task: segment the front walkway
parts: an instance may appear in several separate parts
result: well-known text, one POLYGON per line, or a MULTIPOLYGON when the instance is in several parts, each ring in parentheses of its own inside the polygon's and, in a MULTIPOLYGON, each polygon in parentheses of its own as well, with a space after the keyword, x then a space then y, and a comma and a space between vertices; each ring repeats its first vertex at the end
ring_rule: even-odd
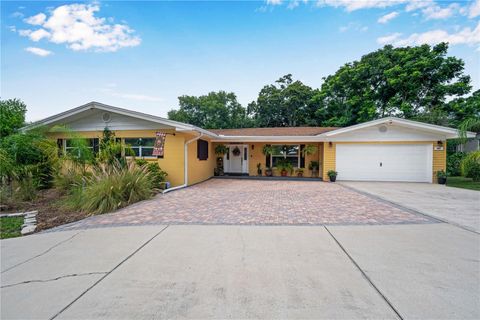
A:
POLYGON ((436 221, 420 214, 413 213, 401 208, 356 192, 337 184, 314 181, 268 181, 221 179, 213 179, 197 185, 165 194, 161 194, 150 200, 141 202, 113 213, 91 217, 78 222, 55 229, 62 230, 125 225, 166 224, 217 224, 260 225, 332 225, 428 223, 436 221))

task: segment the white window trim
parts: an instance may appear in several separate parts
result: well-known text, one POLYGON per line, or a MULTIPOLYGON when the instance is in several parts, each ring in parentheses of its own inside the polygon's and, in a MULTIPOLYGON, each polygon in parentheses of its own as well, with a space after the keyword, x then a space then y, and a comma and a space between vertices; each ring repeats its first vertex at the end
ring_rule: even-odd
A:
POLYGON ((290 155, 272 154, 270 157, 270 167, 273 168, 273 157, 277 157, 278 158, 282 157, 285 159, 288 157, 294 158, 292 157, 297 157, 297 166, 294 166, 294 168, 300 168, 300 162, 301 162, 300 158, 301 158, 300 154, 301 150, 300 152, 301 145, 299 144, 287 144, 283 143, 285 144, 269 144, 272 146, 298 146, 298 154, 296 155, 290 155))

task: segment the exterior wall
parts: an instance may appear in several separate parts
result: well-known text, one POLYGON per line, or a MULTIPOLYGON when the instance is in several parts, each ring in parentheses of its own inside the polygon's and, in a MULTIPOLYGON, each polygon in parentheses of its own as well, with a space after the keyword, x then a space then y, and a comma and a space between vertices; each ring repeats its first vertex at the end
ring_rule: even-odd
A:
POLYGON ((330 170, 335 170, 336 166, 336 145, 341 143, 356 144, 376 144, 374 143, 383 144, 420 144, 431 143, 433 148, 432 165, 432 183, 437 183, 436 172, 442 170, 446 171, 446 141, 442 141, 443 143, 443 150, 434 150, 437 145, 437 141, 431 141, 427 142, 423 141, 383 141, 379 142, 369 141, 363 142, 332 142, 332 147, 329 146, 328 142, 325 142, 324 146, 323 167, 323 181, 330 181, 326 173, 330 170))
MULTIPOLYGON (((277 142, 273 143, 267 142, 255 142, 253 143, 240 143, 248 145, 249 159, 249 165, 248 172, 250 176, 257 176, 257 164, 260 163, 262 170, 262 175, 265 175, 265 169, 267 166, 266 157, 263 153, 263 149, 264 145, 269 144, 296 144, 315 145, 317 148, 317 152, 314 154, 305 156, 305 160, 304 177, 311 177, 311 172, 308 168, 310 161, 319 161, 321 165, 320 154, 323 152, 322 147, 323 143, 317 143, 295 142, 277 142)), ((275 176, 280 176, 280 172, 274 169, 272 174, 275 176)), ((218 145, 222 143, 215 143, 213 148, 218 145)), ((292 174, 296 176, 296 173, 292 174)))
MULTIPOLYGON (((147 158, 144 159, 150 162, 157 162, 162 170, 166 171, 168 174, 167 181, 170 181, 172 186, 177 186, 183 184, 184 180, 184 145, 186 134, 177 132, 175 136, 171 135, 167 135, 165 145, 165 155, 163 159, 147 158)), ((124 131, 112 131, 115 133, 115 137, 120 138, 152 137, 155 137, 156 130, 128 130, 124 131)), ((75 132, 76 135, 86 138, 102 138, 102 131, 88 131, 86 132, 75 132)), ((69 133, 60 133, 56 132, 49 135, 55 139, 69 139, 69 133)), ((166 132, 173 133, 173 130, 162 130, 162 132, 166 132)), ((195 156, 196 154, 196 144, 195 146, 195 156)))
POLYGON ((447 142, 443 140, 443 150, 435 150, 436 145, 437 147, 437 142, 432 142, 433 152, 433 168, 432 183, 438 183, 436 175, 438 171, 442 170, 446 172, 446 168, 447 142))
POLYGON ((327 174, 328 171, 337 169, 336 168, 336 143, 332 142, 332 145, 325 141, 323 151, 322 173, 322 177, 324 181, 329 181, 329 178, 327 174))
MULTIPOLYGON (((194 141, 188 145, 188 185, 194 184, 208 179, 214 175, 214 169, 216 166, 216 156, 214 150, 213 143, 209 141, 204 137, 200 138, 207 141, 208 141, 208 148, 209 148, 207 160, 199 160, 197 157, 197 145, 198 141, 194 141)), ((193 138, 196 136, 190 135, 185 139, 188 140, 193 138)), ((183 165, 182 168, 183 171, 183 165)))

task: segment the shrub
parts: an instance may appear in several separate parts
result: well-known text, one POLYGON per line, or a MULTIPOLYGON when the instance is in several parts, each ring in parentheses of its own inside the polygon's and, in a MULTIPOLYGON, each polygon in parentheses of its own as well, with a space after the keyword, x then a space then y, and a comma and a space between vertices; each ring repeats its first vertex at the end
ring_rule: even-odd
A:
POLYGON ((137 159, 136 161, 137 165, 142 166, 146 166, 149 173, 150 173, 154 187, 160 189, 165 187, 164 181, 165 182, 166 180, 167 175, 168 177, 168 173, 162 170, 158 164, 159 163, 153 162, 149 162, 143 159, 137 159))
POLYGON ((91 176, 88 176, 83 179, 84 186, 77 185, 70 198, 70 204, 77 209, 93 214, 99 214, 115 210, 141 200, 150 198, 154 193, 153 180, 146 166, 139 166, 134 162, 130 162, 128 165, 124 166, 117 162, 110 166, 106 165, 100 165, 93 169, 91 176))
POLYGON ((476 151, 474 152, 468 153, 461 163, 462 171, 462 173, 465 177, 474 179, 472 180, 475 181, 480 181, 480 151, 476 151))
POLYGON ((466 154, 465 152, 454 152, 456 153, 449 154, 447 157, 447 174, 450 176, 460 176, 461 174, 461 163, 464 158, 465 158, 466 154))

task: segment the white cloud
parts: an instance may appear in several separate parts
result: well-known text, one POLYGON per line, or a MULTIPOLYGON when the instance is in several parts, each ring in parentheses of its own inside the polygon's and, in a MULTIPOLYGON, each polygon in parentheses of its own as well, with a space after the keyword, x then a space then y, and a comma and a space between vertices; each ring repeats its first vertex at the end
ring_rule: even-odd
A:
POLYGON ((380 45, 390 44, 394 42, 396 40, 401 36, 401 33, 395 33, 382 37, 380 37, 377 39, 377 43, 382 44, 380 45))
POLYGON ((368 31, 368 26, 364 26, 361 24, 357 22, 351 22, 346 25, 340 27, 339 30, 342 33, 347 31, 350 30, 365 32, 368 31))
POLYGON ((478 49, 480 49, 480 21, 474 29, 467 27, 462 29, 457 32, 451 33, 441 29, 433 30, 422 33, 415 33, 405 38, 400 38, 400 34, 394 34, 376 39, 379 44, 383 44, 390 43, 396 46, 402 46, 426 44, 433 45, 442 42, 447 42, 451 45, 457 45, 462 44, 472 46, 479 46, 478 49))
POLYGON ((164 101, 164 99, 159 97, 136 93, 120 92, 116 89, 118 84, 114 83, 110 83, 104 88, 100 89, 100 91, 114 97, 140 101, 157 102, 164 101))
POLYGON ((407 2, 407 0, 317 0, 317 6, 323 6, 342 7, 349 11, 353 11, 362 9, 373 8, 384 8, 397 5, 403 3, 407 2))
POLYGON ((77 51, 82 51, 89 50, 107 52, 114 52, 124 47, 131 47, 139 45, 141 40, 128 25, 108 23, 107 19, 94 16, 101 8, 96 4, 91 5, 79 4, 69 4, 60 6, 52 10, 48 17, 42 13, 36 15, 25 19, 26 23, 43 27, 36 30, 21 30, 20 35, 30 37, 31 40, 38 41, 44 38, 51 42, 59 44, 66 44, 68 48, 77 51))
POLYGON ((435 4, 430 5, 423 9, 422 8, 422 12, 424 16, 427 20, 432 19, 445 19, 450 17, 454 15, 460 8, 459 4, 453 3, 446 7, 441 7, 435 4))
POLYGON ((377 22, 383 24, 384 24, 395 18, 399 15, 399 13, 395 11, 392 12, 387 14, 379 18, 377 22))
POLYGON ((23 18, 24 16, 24 14, 20 12, 16 11, 18 12, 13 12, 11 15, 11 17, 16 18, 23 18))
POLYGON ((50 37, 50 33, 43 29, 38 29, 28 34, 29 37, 32 41, 37 42, 43 38, 47 38, 50 37))
POLYGON ((16 26, 8 26, 8 29, 12 32, 16 32, 17 31, 16 26))
POLYGON ((280 5, 282 4, 282 0, 268 0, 266 1, 267 5, 280 5))
POLYGON ((406 9, 407 12, 409 12, 428 7, 434 4, 432 0, 419 0, 417 1, 411 1, 407 4, 406 9))
POLYGON ((25 49, 26 51, 39 56, 44 57, 45 57, 52 54, 54 52, 51 52, 51 51, 36 47, 29 47, 25 49))
POLYGON ((24 19, 25 22, 32 25, 41 25, 45 22, 46 16, 44 13, 39 13, 39 14, 32 16, 28 18, 24 19))
POLYGON ((477 0, 473 3, 472 3, 468 9, 468 17, 470 18, 474 18, 478 16, 480 16, 480 0, 477 0))

